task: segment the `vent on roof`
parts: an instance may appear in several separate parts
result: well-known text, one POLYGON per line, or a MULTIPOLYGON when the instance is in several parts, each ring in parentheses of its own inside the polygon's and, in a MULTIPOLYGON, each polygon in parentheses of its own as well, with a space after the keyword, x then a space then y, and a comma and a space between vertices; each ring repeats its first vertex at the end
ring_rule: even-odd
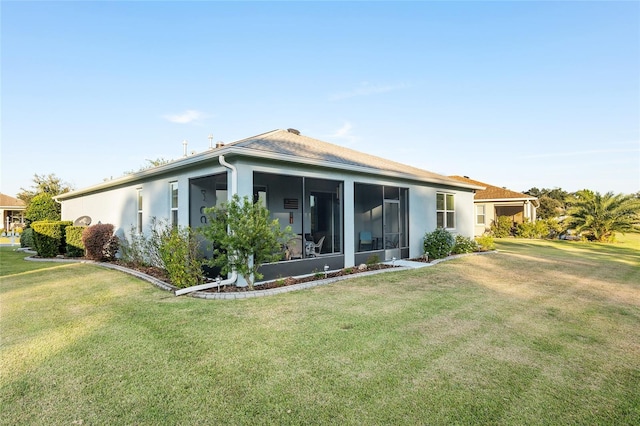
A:
POLYGON ((287 130, 287 131, 296 135, 300 135, 300 131, 296 129, 290 128, 288 129, 287 130))
POLYGON ((219 148, 220 148, 224 146, 224 142, 220 141, 218 141, 217 143, 216 141, 216 146, 214 147, 219 148))

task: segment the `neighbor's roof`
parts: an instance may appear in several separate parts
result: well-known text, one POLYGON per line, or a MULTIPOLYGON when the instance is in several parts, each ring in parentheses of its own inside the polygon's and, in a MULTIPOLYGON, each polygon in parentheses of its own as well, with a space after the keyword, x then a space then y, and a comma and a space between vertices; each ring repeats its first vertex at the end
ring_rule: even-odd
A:
POLYGON ((143 178, 147 178, 204 162, 214 160, 223 154, 228 160, 236 156, 243 156, 321 167, 407 179, 474 190, 482 189, 483 186, 455 180, 449 177, 375 156, 308 137, 293 129, 276 130, 230 143, 176 160, 169 163, 101 183, 91 187, 73 191, 54 197, 61 200, 125 184, 136 182, 143 178))
POLYGON ((510 190, 503 187, 499 187, 478 181, 462 176, 449 176, 458 181, 485 187, 485 190, 477 190, 473 200, 526 200, 537 201, 537 198, 526 194, 510 190))
POLYGON ((7 210, 9 209, 22 210, 26 208, 26 205, 24 201, 4 194, 0 193, 0 208, 7 210))

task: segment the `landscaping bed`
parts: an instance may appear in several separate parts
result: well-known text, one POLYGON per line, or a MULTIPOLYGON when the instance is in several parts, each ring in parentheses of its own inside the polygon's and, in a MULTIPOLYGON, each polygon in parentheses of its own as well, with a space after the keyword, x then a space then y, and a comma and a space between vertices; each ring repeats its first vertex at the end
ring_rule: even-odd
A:
MULTIPOLYGON (((361 269, 357 267, 351 267, 325 273, 321 272, 309 275, 294 277, 288 277, 280 279, 257 284, 254 287, 254 291, 266 290, 294 285, 309 282, 357 274, 372 271, 393 268, 396 266, 385 264, 375 264, 373 265, 367 265, 366 268, 361 269)), ((205 292, 225 293, 238 292, 244 292, 249 291, 249 287, 239 287, 232 285, 230 286, 223 286, 219 288, 215 287, 207 290, 202 290, 205 292)))

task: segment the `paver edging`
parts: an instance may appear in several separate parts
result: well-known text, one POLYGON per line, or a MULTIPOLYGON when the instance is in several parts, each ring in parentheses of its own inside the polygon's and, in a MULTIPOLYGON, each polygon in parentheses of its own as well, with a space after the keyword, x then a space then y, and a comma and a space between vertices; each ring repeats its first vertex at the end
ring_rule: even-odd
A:
MULTIPOLYGON (((402 271, 425 267, 433 266, 442 262, 459 258, 471 255, 482 255, 498 253, 497 249, 492 251, 478 252, 454 255, 413 266, 397 266, 393 268, 384 269, 362 272, 355 274, 329 278, 263 290, 256 290, 243 292, 217 293, 198 291, 188 294, 192 297, 204 299, 225 300, 243 299, 269 296, 316 287, 322 285, 330 284, 352 278, 390 272, 402 271)), ((86 263, 120 271, 144 280, 165 291, 173 292, 179 288, 167 283, 145 273, 118 265, 106 262, 100 262, 83 259, 38 258, 36 258, 28 255, 24 260, 33 261, 44 261, 64 263, 86 263)), ((415 262, 400 260, 395 263, 410 262, 416 264, 422 262, 415 262)), ((21 249, 27 253, 36 254, 32 251, 21 249)), ((389 265, 392 262, 384 262, 389 265)))

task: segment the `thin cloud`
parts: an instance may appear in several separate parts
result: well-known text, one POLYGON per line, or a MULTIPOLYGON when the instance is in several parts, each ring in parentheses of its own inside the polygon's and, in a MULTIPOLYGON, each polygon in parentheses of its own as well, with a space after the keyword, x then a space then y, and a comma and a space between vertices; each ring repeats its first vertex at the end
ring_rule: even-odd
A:
POLYGON ((356 88, 348 91, 336 93, 329 96, 329 100, 334 101, 346 99, 355 97, 372 95, 390 92, 407 88, 410 86, 404 83, 385 85, 375 84, 368 82, 363 82, 356 88))
POLYGON ((640 152, 640 148, 633 149, 606 149, 586 150, 566 152, 549 153, 541 154, 527 155, 519 157, 521 159, 532 159, 549 158, 570 157, 584 155, 604 154, 613 153, 619 153, 640 152))
POLYGON ((176 114, 168 114, 163 116, 164 119, 172 123, 185 124, 191 123, 199 120, 200 119, 205 117, 205 113, 195 110, 187 110, 182 113, 176 114))
POLYGON ((349 121, 345 121, 343 125, 333 133, 327 136, 330 138, 339 139, 344 141, 349 145, 355 144, 359 138, 352 133, 353 125, 349 121))

